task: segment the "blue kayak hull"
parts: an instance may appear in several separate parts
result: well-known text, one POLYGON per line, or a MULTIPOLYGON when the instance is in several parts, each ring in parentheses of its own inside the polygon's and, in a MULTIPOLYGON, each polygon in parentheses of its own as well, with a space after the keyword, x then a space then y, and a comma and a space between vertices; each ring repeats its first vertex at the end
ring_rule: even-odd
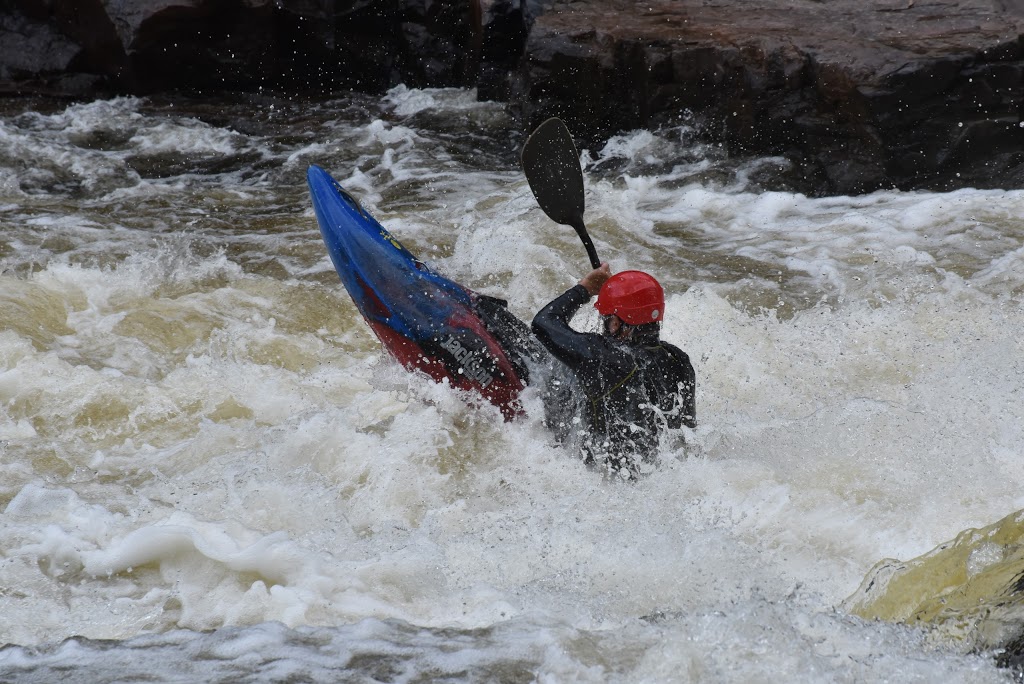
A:
POLYGON ((522 350, 514 348, 515 339, 530 335, 522 324, 490 299, 438 274, 407 250, 324 170, 312 165, 307 172, 308 186, 323 240, 341 281, 367 323, 390 354, 408 369, 426 372, 433 379, 475 393, 499 407, 508 420, 522 411, 518 398, 528 379, 522 350))

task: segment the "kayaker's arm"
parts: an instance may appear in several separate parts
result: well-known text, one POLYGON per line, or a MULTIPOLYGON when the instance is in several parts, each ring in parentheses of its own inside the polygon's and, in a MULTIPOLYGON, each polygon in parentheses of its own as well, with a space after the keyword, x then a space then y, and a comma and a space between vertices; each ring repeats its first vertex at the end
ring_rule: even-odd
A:
POLYGON ((575 368, 586 362, 598 360, 604 350, 605 345, 599 335, 578 332, 571 328, 569 322, 582 305, 590 300, 591 296, 583 285, 579 284, 564 293, 540 310, 533 320, 532 329, 535 335, 554 356, 571 367, 575 368))
POLYGON ((599 335, 578 332, 571 328, 569 322, 582 305, 598 294, 602 286, 611 276, 609 263, 602 263, 583 277, 578 284, 544 307, 534 318, 532 328, 537 338, 554 356, 578 372, 585 366, 596 363, 603 357, 606 363, 610 354, 609 341, 599 335))

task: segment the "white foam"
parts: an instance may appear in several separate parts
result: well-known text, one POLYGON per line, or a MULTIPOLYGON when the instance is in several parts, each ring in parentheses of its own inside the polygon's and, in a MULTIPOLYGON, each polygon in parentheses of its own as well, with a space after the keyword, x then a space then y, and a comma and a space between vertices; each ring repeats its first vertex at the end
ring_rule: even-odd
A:
MULTIPOLYGON (((5 506, 0 583, 21 593, 6 596, 0 641, 37 645, 69 637, 154 639, 143 648, 219 653, 237 667, 312 668, 324 654, 297 643, 310 635, 338 664, 353 652, 413 653, 413 672, 525 666, 540 681, 657 681, 679 675, 714 681, 773 677, 796 681, 940 678, 995 681, 993 665, 908 628, 856 621, 837 608, 881 557, 907 558, 1024 507, 1020 402, 1022 341, 1020 192, 894 193, 823 199, 695 183, 680 169, 604 177, 601 168, 662 163, 658 138, 635 133, 611 143, 586 181, 587 223, 603 257, 616 269, 649 268, 669 290, 663 335, 689 353, 697 370, 699 427, 664 445, 659 469, 636 485, 609 484, 552 441, 535 389, 523 396, 528 414, 514 422, 388 360, 334 277, 323 283, 260 269, 264 259, 297 260, 292 274, 320 274, 326 266, 299 173, 308 157, 344 147, 346 156, 323 161, 396 235, 437 269, 481 291, 510 299, 510 309, 525 320, 589 269, 575 232, 544 217, 517 168, 469 169, 422 127, 371 116, 322 149, 305 139, 278 153, 296 175, 281 213, 242 231, 269 200, 233 176, 219 177, 217 195, 238 201, 197 205, 189 178, 111 191, 74 210, 26 195, 32 217, 14 220, 2 278, 19 307, 39 319, 0 330, 0 492, 5 506), (176 210, 207 212, 196 235, 155 239, 149 231, 186 226, 176 210), (137 196, 139 215, 99 219, 137 196), (131 256, 89 261, 98 250, 131 256), (181 637, 180 628, 218 632, 181 637), (48 236, 69 243, 49 252, 48 236), (239 227, 217 233, 217 219, 239 227)), ((215 157, 250 143, 186 120, 160 127, 129 100, 106 105, 159 146, 198 132, 185 146, 215 157)), ((449 93, 395 92, 394 105, 415 113, 464 105, 449 93)), ((51 655, 91 664, 95 653, 71 642, 51 655)), ((18 649, 3 649, 0 662, 40 662, 18 649)), ((58 141, 61 118, 33 123, 58 141)), ((104 110, 100 105, 64 116, 83 123, 104 110)), ((213 679, 219 661, 200 661, 198 679, 213 679)), ((577 324, 594 326, 589 306, 577 324)))
POLYGON ((404 85, 399 85, 390 89, 383 98, 384 103, 393 108, 394 113, 400 116, 407 117, 426 110, 457 111, 474 111, 481 108, 481 103, 477 101, 475 89, 439 88, 411 89, 404 85))

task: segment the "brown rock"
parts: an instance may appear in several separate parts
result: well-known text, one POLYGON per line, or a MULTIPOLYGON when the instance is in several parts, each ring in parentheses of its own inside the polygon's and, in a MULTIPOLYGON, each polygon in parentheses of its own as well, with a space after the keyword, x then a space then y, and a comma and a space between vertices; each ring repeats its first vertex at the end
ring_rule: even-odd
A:
POLYGON ((1020 128, 1024 98, 1024 16, 1020 0, 827 0, 649 0, 560 0, 535 21, 517 79, 523 117, 529 126, 557 114, 593 143, 618 131, 671 124, 689 110, 702 122, 705 135, 725 142, 733 154, 783 154, 795 160, 806 191, 818 193, 861 193, 884 187, 1021 186, 1024 182, 1024 128, 1020 128))

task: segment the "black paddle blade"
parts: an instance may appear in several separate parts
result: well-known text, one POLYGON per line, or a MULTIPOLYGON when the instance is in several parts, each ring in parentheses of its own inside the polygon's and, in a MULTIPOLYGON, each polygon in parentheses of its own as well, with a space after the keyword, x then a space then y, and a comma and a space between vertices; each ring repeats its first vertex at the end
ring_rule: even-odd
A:
POLYGON ((537 127, 527 139, 522 152, 522 164, 529 184, 542 210, 556 223, 572 226, 583 242, 593 267, 600 267, 600 262, 585 226, 583 219, 585 205, 583 177, 575 144, 565 124, 559 118, 550 118, 537 127))
POLYGON ((556 223, 571 225, 584 214, 584 197, 583 178, 578 154, 570 133, 564 123, 559 118, 550 118, 537 127, 527 139, 522 152, 522 164, 529 184, 541 208, 556 223))

